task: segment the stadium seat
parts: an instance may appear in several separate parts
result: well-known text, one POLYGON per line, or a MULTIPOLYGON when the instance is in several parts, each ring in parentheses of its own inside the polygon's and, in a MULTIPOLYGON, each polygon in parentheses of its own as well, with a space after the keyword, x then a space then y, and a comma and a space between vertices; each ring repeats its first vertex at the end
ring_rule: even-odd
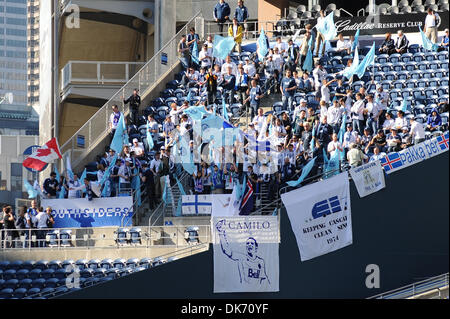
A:
POLYGON ((23 265, 23 261, 19 260, 18 260, 11 262, 8 268, 9 269, 13 269, 17 271, 20 269, 21 269, 22 265, 23 265))
POLYGON ((30 273, 29 272, 28 278, 32 279, 34 279, 32 280, 37 279, 41 277, 42 270, 38 268, 33 269, 30 273))
POLYGON ((21 269, 17 271, 16 275, 16 279, 21 280, 22 280, 28 277, 29 270, 27 269, 21 269))
POLYGON ((61 268, 61 269, 56 270, 54 274, 55 278, 62 280, 60 279, 66 279, 64 278, 68 277, 66 276, 72 272, 70 271, 65 268, 61 268))
POLYGON ((435 60, 436 58, 437 60, 437 54, 436 54, 433 52, 427 52, 423 55, 425 55, 425 60, 430 62, 435 60))
POLYGON ((28 278, 24 278, 26 279, 19 280, 18 286, 19 288, 23 288, 27 289, 31 288, 32 284, 32 279, 28 278))
POLYGON ((406 64, 402 62, 395 62, 397 63, 393 63, 393 67, 394 71, 399 72, 403 71, 405 68, 405 66, 406 64))
POLYGON ((448 62, 449 56, 448 58, 449 54, 448 51, 443 51, 439 52, 437 56, 438 60, 445 62, 448 62))
POLYGON ((428 63, 428 68, 434 70, 440 69, 441 63, 437 60, 432 60, 434 61, 430 61, 429 65, 428 63))
POLYGON ((389 72, 393 71, 393 64, 391 63, 385 63, 381 65, 381 70, 384 72, 389 72))
POLYGON ((279 112, 283 111, 283 103, 281 102, 277 102, 273 104, 273 111, 275 112, 279 112))
POLYGON ((126 267, 131 268, 135 268, 139 266, 139 259, 135 258, 131 258, 126 261, 126 267))
POLYGON ((119 258, 113 261, 113 267, 117 269, 121 269, 126 267, 126 260, 122 258, 119 258))
POLYGON ((397 79, 400 80, 407 80, 409 77, 410 72, 406 71, 400 71, 402 72, 398 72, 397 79))
POLYGON ((89 268, 86 268, 80 271, 80 276, 83 278, 89 278, 93 276, 94 274, 94 270, 89 268))
POLYGON ((116 278, 119 276, 120 270, 115 268, 110 268, 112 269, 107 270, 107 277, 116 278))
POLYGON ((440 82, 440 78, 434 77, 436 78, 432 78, 428 80, 428 86, 431 87, 438 87, 440 82))
POLYGON ((407 63, 413 61, 413 54, 411 53, 405 53, 401 55, 401 60, 403 63, 407 63))
POLYGON ((448 75, 448 70, 444 69, 439 69, 435 71, 434 74, 436 78, 442 78, 446 77, 447 73, 448 75))
POLYGON ((389 55, 385 54, 380 54, 382 55, 377 55, 375 59, 375 62, 380 64, 384 64, 388 62, 389 58, 389 55))
POLYGON ((30 271, 33 269, 36 262, 32 260, 27 260, 29 261, 24 261, 24 263, 22 265, 22 269, 26 269, 30 271))
POLYGON ((133 227, 132 229, 131 227, 129 234, 130 232, 130 243, 134 245, 141 244, 142 244, 141 237, 141 232, 142 232, 141 228, 137 227, 133 227))
POLYGON ((113 268, 113 260, 108 258, 109 259, 105 259, 101 261, 100 266, 100 267, 105 269, 108 270, 112 268, 113 268))
POLYGON ((43 296, 45 296, 47 298, 53 296, 53 292, 54 292, 56 287, 47 287, 45 288, 40 291, 40 295, 43 296))
POLYGON ((6 280, 3 286, 6 288, 15 289, 18 287, 19 281, 20 280, 14 279, 9 279, 7 280, 6 280))
POLYGON ((100 260, 96 259, 93 259, 88 262, 88 268, 96 270, 94 269, 96 269, 100 267, 99 264, 100 264, 100 260))
POLYGON ((398 80, 393 83, 393 87, 396 89, 403 89, 406 85, 406 81, 404 80, 398 80))
POLYGON ((85 259, 80 259, 76 261, 75 264, 78 268, 80 271, 84 269, 88 268, 88 263, 89 261, 85 259))
POLYGON ((18 289, 14 290, 13 297, 16 298, 21 299, 25 297, 27 293, 27 289, 23 288, 16 288, 18 289))
POLYGON ((3 272, 3 279, 6 281, 10 279, 15 279, 16 277, 16 272, 18 272, 14 269, 9 269, 3 272))
POLYGON ((397 78, 397 72, 391 71, 392 72, 387 72, 385 75, 385 79, 389 81, 395 81, 397 78))
POLYGON ((421 79, 417 81, 417 87, 421 88, 425 88, 429 85, 427 85, 427 82, 428 84, 427 79, 421 79))
POLYGON ((380 73, 375 73, 374 76, 374 81, 379 82, 383 81, 385 77, 385 73, 383 72, 378 72, 380 73))
POLYGON ((107 273, 107 269, 103 268, 98 268, 94 270, 94 276, 99 277, 105 277, 107 273))
POLYGON ((62 262, 58 260, 53 260, 49 262, 48 267, 50 269, 52 269, 56 271, 56 270, 61 269, 62 265, 62 262))
POLYGON ((413 61, 416 62, 421 62, 425 60, 425 54, 420 52, 418 52, 413 55, 413 61))
POLYGON ((41 260, 35 263, 37 264, 34 265, 34 269, 38 269, 42 271, 48 268, 48 261, 44 260, 41 260))
POLYGON ((0 291, 0 298, 4 299, 8 299, 12 298, 14 290, 9 288, 5 288, 0 291))
POLYGON ((388 59, 390 63, 396 64, 396 63, 400 62, 401 55, 397 53, 393 54, 391 54, 388 59))
POLYGON ((128 244, 129 236, 129 229, 127 228, 119 228, 114 232, 115 236, 115 241, 117 245, 124 245, 128 244))
POLYGON ((55 278, 51 278, 47 280, 46 279, 45 287, 54 288, 58 287, 59 285, 59 279, 55 278))
POLYGON ((415 88, 417 85, 417 80, 413 79, 409 79, 406 83, 406 87, 409 88, 415 88))
POLYGON ((381 82, 381 84, 383 88, 384 91, 387 91, 391 89, 392 83, 392 82, 388 80, 385 80, 381 82))
POLYGON ((425 94, 427 98, 431 98, 434 95, 436 95, 436 90, 434 88, 428 87, 425 90, 425 94))
POLYGON ((402 91, 402 98, 405 99, 409 97, 412 97, 413 95, 413 89, 405 88, 402 91))
POLYGON ((422 47, 421 47, 417 44, 413 44, 408 47, 409 54, 410 53, 414 54, 418 52, 422 52, 422 47))
POLYGON ((27 290, 27 295, 29 296, 33 296, 39 294, 44 287, 40 288, 36 287, 32 287, 34 288, 29 288, 31 289, 27 290))
POLYGON ((429 69, 429 63, 428 61, 424 61, 418 64, 418 70, 420 70, 424 71, 428 69, 429 69))
POLYGON ((141 267, 150 268, 152 264, 152 259, 150 258, 142 258, 139 262, 139 266, 141 267))
POLYGON ((47 279, 53 278, 55 273, 55 270, 51 269, 44 269, 46 270, 42 271, 41 276, 42 278, 47 279))

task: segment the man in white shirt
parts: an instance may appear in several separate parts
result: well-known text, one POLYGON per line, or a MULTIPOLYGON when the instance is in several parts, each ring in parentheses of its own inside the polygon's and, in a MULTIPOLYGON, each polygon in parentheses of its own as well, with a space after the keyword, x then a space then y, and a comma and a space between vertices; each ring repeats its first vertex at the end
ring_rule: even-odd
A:
POLYGON ((339 52, 344 51, 348 54, 350 54, 351 49, 351 45, 349 41, 344 39, 344 38, 341 32, 338 36, 338 40, 336 46, 337 51, 339 52))
POLYGON ((328 124, 332 126, 335 133, 338 133, 340 128, 340 120, 341 120, 344 109, 340 107, 340 106, 337 99, 335 99, 332 106, 328 108, 327 113, 327 118, 328 124))
POLYGON ((319 90, 323 80, 327 78, 326 77, 328 74, 321 63, 319 61, 316 67, 313 71, 313 75, 315 87, 316 90, 319 90))
POLYGON ((373 101, 373 95, 370 94, 366 96, 367 100, 365 112, 367 112, 367 119, 366 126, 371 128, 373 134, 378 131, 379 117, 381 115, 382 111, 378 103, 373 101))
POLYGON ((348 149, 352 143, 356 143, 358 137, 358 133, 352 129, 352 124, 349 124, 351 123, 347 124, 347 130, 344 134, 343 141, 343 147, 348 149))
POLYGON ((171 106, 171 110, 169 114, 171 118, 172 124, 173 122, 175 126, 179 125, 179 114, 183 112, 187 107, 185 106, 183 106, 178 109, 178 107, 176 103, 172 103, 171 106))
POLYGON ((432 43, 436 43, 437 41, 437 21, 439 18, 439 14, 435 13, 433 9, 429 8, 427 11, 428 13, 425 20, 424 30, 426 37, 432 41, 432 43))
POLYGON ((330 152, 330 158, 334 155, 336 151, 342 152, 343 150, 343 148, 341 144, 338 140, 337 134, 335 133, 333 133, 332 137, 332 141, 328 143, 327 150, 329 154, 330 152))
POLYGON ((284 60, 277 47, 274 48, 274 53, 272 56, 272 60, 274 63, 274 67, 281 72, 282 68, 283 68, 284 60))
POLYGON ((425 139, 425 130, 422 123, 415 121, 416 120, 412 117, 410 120, 411 128, 409 133, 414 139, 414 144, 417 144, 423 142, 425 139))
POLYGON ((356 101, 351 108, 352 122, 355 129, 361 136, 363 133, 364 119, 364 115, 365 104, 362 96, 361 93, 357 93, 356 96, 356 101))
POLYGON ((300 102, 300 104, 295 107, 293 117, 294 122, 300 114, 301 111, 303 111, 307 112, 307 101, 305 99, 301 99, 300 102))
POLYGON ((119 110, 118 106, 117 105, 113 105, 112 108, 113 112, 110 116, 109 123, 110 134, 111 140, 111 143, 120 118, 122 114, 119 110))
POLYGON ((50 207, 46 207, 46 212, 40 211, 36 216, 38 232, 37 230, 38 247, 45 247, 45 241, 47 232, 46 228, 50 228, 48 224, 54 225, 54 220, 51 214, 52 210, 50 207))
POLYGON ((228 69, 230 66, 232 71, 231 73, 235 76, 237 76, 238 72, 236 64, 233 62, 232 61, 230 56, 227 56, 225 60, 225 62, 222 66, 221 71, 222 75, 224 75, 228 74, 228 69))
POLYGON ((282 42, 281 36, 280 38, 279 35, 276 39, 275 49, 276 48, 277 48, 279 53, 281 56, 285 56, 287 55, 286 50, 287 52, 288 44, 286 42, 282 42))
POLYGON ((244 68, 244 72, 247 73, 250 78, 252 78, 254 77, 256 73, 256 69, 254 63, 250 61, 249 57, 245 58, 245 63, 243 67, 244 68))
POLYGON ((83 197, 81 195, 82 182, 79 179, 77 174, 74 174, 74 179, 70 181, 68 181, 68 188, 69 186, 68 194, 68 198, 79 198, 83 197))
POLYGON ((261 129, 263 126, 263 124, 266 119, 265 115, 264 117, 264 112, 262 108, 259 108, 258 110, 258 114, 254 117, 252 122, 255 124, 255 127, 258 132, 261 133, 261 129))
POLYGON ((131 151, 135 153, 138 158, 142 158, 144 155, 144 148, 143 144, 139 142, 137 138, 134 138, 133 140, 133 144, 131 147, 131 151))
POLYGON ((208 44, 204 43, 203 47, 199 54, 199 60, 201 63, 201 67, 204 68, 208 69, 211 67, 211 63, 212 57, 213 56, 209 55, 208 48, 208 44))
POLYGON ((204 44, 206 44, 208 49, 207 50, 207 55, 210 57, 212 57, 213 53, 213 39, 211 35, 208 35, 207 40, 204 44))

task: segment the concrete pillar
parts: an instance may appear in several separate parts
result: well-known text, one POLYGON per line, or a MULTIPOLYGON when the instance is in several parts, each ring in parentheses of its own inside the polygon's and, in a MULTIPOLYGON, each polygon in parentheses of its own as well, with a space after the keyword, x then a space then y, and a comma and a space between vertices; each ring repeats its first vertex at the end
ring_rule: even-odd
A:
POLYGON ((392 6, 397 6, 398 4, 398 0, 392 0, 392 6))
POLYGON ((156 52, 160 50, 176 33, 176 1, 155 0, 155 6, 154 19, 155 23, 154 28, 155 32, 154 41, 155 41, 154 50, 156 52))

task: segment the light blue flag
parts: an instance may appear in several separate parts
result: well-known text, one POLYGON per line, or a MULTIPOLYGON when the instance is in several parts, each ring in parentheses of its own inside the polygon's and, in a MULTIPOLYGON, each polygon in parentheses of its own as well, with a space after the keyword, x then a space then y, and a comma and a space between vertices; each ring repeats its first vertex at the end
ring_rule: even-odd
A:
POLYGON ((24 180, 24 185, 28 193, 28 197, 29 199, 34 198, 36 198, 38 194, 38 191, 34 189, 30 183, 25 179, 24 180))
POLYGON ((352 51, 355 50, 355 49, 358 45, 360 30, 361 29, 358 29, 354 37, 354 41, 353 41, 351 49, 352 51))
POLYGON ((207 113, 204 106, 192 106, 183 111, 185 112, 184 113, 191 117, 191 119, 198 121, 199 121, 202 119, 203 115, 207 113))
POLYGON ((215 35, 213 42, 213 57, 219 58, 221 59, 225 59, 233 49, 235 45, 235 42, 233 37, 225 37, 227 38, 217 35, 215 35))
POLYGON ((408 111, 407 110, 407 106, 408 108, 406 99, 403 99, 402 105, 402 109, 400 109, 404 112, 408 111))
POLYGON ((324 175, 324 179, 329 178, 339 173, 338 168, 339 170, 340 164, 340 151, 338 150, 336 150, 333 155, 328 162, 328 163, 325 168, 324 175), (328 173, 331 172, 333 173, 328 173))
POLYGON ((113 168, 114 168, 116 161, 118 157, 118 156, 117 152, 112 159, 109 166, 108 167, 105 171, 102 178, 99 183, 101 187, 109 178, 111 173, 113 168))
POLYGON ((58 169, 56 165, 54 166, 54 170, 56 174, 56 179, 58 182, 59 184, 60 178, 60 174, 58 169))
POLYGON ((302 69, 305 71, 311 72, 313 69, 313 54, 311 48, 309 48, 304 62, 303 65, 302 69))
POLYGON ((227 111, 226 105, 225 98, 222 98, 223 115, 223 118, 227 121, 229 121, 229 117, 227 111))
POLYGON ((314 152, 315 148, 315 130, 316 128, 314 123, 313 125, 312 136, 310 148, 311 152, 314 152))
POLYGON ((268 53, 267 40, 267 36, 266 36, 263 28, 261 28, 261 32, 259 37, 257 41, 258 47, 258 48, 257 52, 259 61, 262 62, 267 54, 268 53))
POLYGON ((149 122, 147 120, 147 130, 146 134, 147 142, 149 150, 149 151, 153 149, 154 145, 154 143, 150 130, 149 122))
POLYGON ((186 98, 186 100, 189 104, 190 105, 192 104, 190 103, 192 98, 192 92, 190 89, 186 98))
POLYGON ((101 197, 110 197, 111 193, 111 189, 109 180, 105 182, 101 195, 101 197))
POLYGON ((277 212, 277 208, 275 208, 272 214, 272 216, 277 216, 278 215, 277 212))
POLYGON ((118 154, 122 151, 125 135, 126 131, 125 133, 124 127, 125 127, 123 114, 121 114, 119 119, 115 133, 112 141, 110 147, 112 149, 118 154))
POLYGON ((60 199, 64 199, 65 197, 66 190, 64 186, 61 186, 61 190, 58 194, 58 198, 60 199))
POLYGON ((224 120, 219 116, 211 114, 212 115, 210 115, 201 121, 201 128, 203 132, 209 128, 211 128, 222 129, 223 127, 224 120))
POLYGON ((316 25, 316 29, 321 33, 322 33, 326 41, 327 40, 331 40, 335 38, 337 34, 337 30, 335 25, 334 22, 333 15, 334 17, 334 13, 333 11, 325 17, 322 21, 321 23, 316 25))
MULTIPOLYGON (((86 168, 85 168, 79 180, 80 180, 83 185, 84 185, 84 180, 86 177, 87 173, 86 168)), ((85 188, 83 191, 83 194, 87 193, 86 192, 85 188)))
POLYGON ((194 41, 194 43, 191 56, 192 57, 192 61, 198 65, 200 65, 199 57, 199 53, 198 48, 197 41, 194 41))
POLYGON ((168 184, 167 180, 164 187, 164 191, 162 197, 163 202, 167 204, 169 201, 169 204, 172 200, 172 197, 170 187, 171 186, 166 184, 168 184))
POLYGON ((307 177, 314 165, 316 158, 315 156, 313 159, 312 159, 303 167, 301 175, 297 181, 288 181, 287 184, 292 187, 296 187, 297 186, 307 177))
POLYGON ((341 126, 340 129, 338 133, 338 138, 340 143, 342 144, 346 128, 345 129, 346 125, 347 116, 345 112, 343 115, 341 126))
POLYGON ((326 153, 325 148, 323 148, 323 152, 324 164, 325 168, 327 166, 329 161, 328 158, 327 151, 326 153))
POLYGON ((357 69, 359 66, 359 55, 358 48, 356 48, 354 53, 353 60, 352 58, 353 62, 352 65, 350 67, 346 67, 343 72, 343 76, 349 79, 355 74, 357 69))
POLYGON ((66 162, 66 169, 69 180, 74 180, 74 175, 72 170, 71 167, 70 157, 68 156, 67 155, 66 162))
POLYGON ((167 203, 167 183, 165 183, 163 192, 162 197, 163 202, 166 203, 167 203))
POLYGON ((135 181, 136 190, 135 193, 135 200, 137 204, 138 207, 140 207, 142 203, 141 202, 141 183, 140 178, 138 175, 134 177, 135 181))
POLYGON ((373 42, 373 44, 369 52, 368 53, 361 62, 355 71, 355 75, 356 73, 360 79, 362 78, 364 74, 367 67, 374 63, 375 59, 375 42, 373 42))
POLYGON ((419 25, 419 29, 421 34, 423 48, 428 51, 437 51, 439 45, 434 43, 429 39, 427 38, 425 34, 422 30, 420 26, 419 25))
POLYGON ((175 178, 175 179, 181 194, 182 195, 186 195, 186 193, 181 183, 177 177, 176 175, 175 178))
POLYGON ((178 201, 177 209, 175 215, 175 217, 180 217, 182 214, 182 197, 180 197, 178 201))

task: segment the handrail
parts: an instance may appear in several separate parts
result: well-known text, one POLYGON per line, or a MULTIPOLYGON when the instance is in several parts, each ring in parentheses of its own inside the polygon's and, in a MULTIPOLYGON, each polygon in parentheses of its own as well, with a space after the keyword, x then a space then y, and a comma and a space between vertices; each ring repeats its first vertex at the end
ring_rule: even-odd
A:
MULTIPOLYGON (((129 110, 128 106, 123 105, 122 96, 125 96, 125 93, 130 94, 134 88, 138 88, 141 92, 149 90, 155 86, 161 75, 173 69, 174 65, 179 62, 178 58, 177 41, 183 34, 188 34, 188 26, 195 22, 196 18, 202 15, 201 9, 197 14, 192 17, 181 30, 168 41, 126 84, 117 92, 82 126, 60 147, 63 154, 69 150, 76 151, 77 136, 82 135, 86 137, 86 146, 81 148, 87 155, 97 143, 107 135, 108 131, 108 119, 109 121, 108 107, 116 103, 124 114, 128 114, 129 110), (163 56, 167 59, 165 65, 161 60, 163 56)), ((72 159, 72 165, 77 165, 81 159, 72 159)))
POLYGON ((342 8, 338 9, 338 11, 343 11, 349 15, 349 16, 354 17, 354 15, 346 10, 342 8))
POLYGON ((400 298, 405 298, 412 297, 416 295, 421 294, 427 291, 438 288, 448 286, 449 284, 449 273, 448 273, 433 277, 414 283, 405 286, 383 293, 372 296, 366 299, 377 299, 400 298), (418 290, 417 287, 422 285, 426 285, 418 290))

